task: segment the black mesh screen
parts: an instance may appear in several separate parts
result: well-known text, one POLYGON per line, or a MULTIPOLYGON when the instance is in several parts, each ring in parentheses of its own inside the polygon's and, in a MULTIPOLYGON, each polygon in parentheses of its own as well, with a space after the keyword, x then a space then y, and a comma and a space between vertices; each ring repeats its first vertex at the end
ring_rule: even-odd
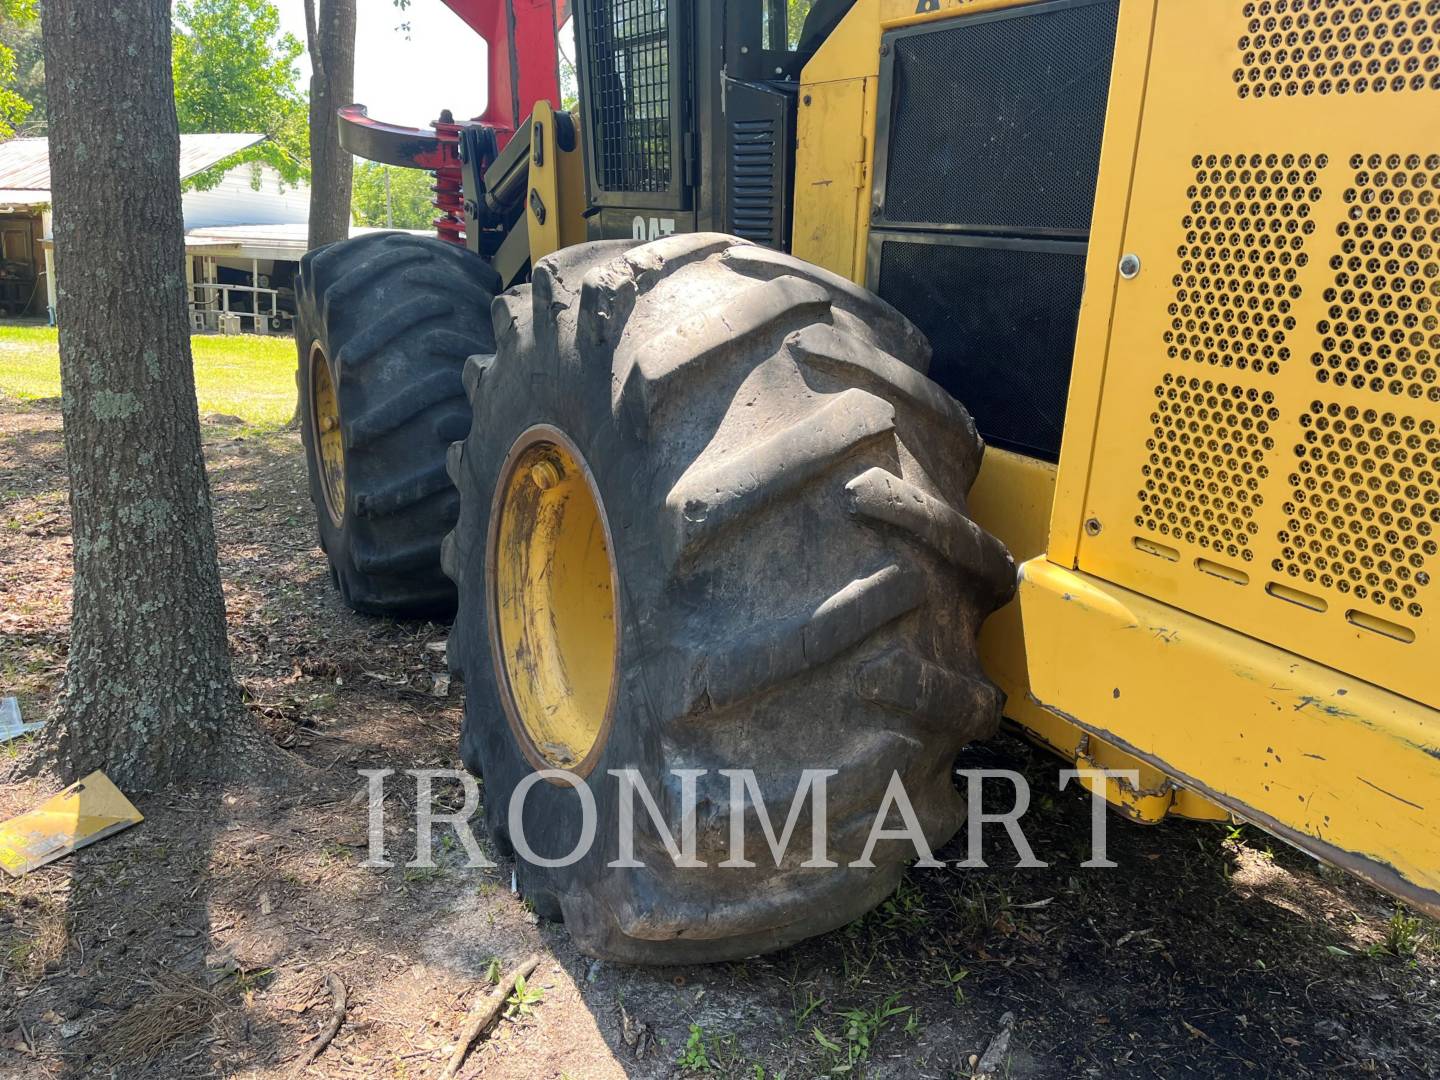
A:
POLYGON ((596 178, 606 191, 661 192, 669 190, 672 174, 669 34, 667 0, 595 0, 588 13, 587 58, 593 86, 589 99, 594 131, 596 178))
POLYGON ((894 36, 894 77, 883 220, 889 222, 940 223, 1008 228, 1088 230, 1092 211, 1117 22, 1118 0, 1069 6, 1037 5, 1033 13, 992 20, 978 16, 958 20, 952 29, 894 36))
POLYGON ((1055 461, 1058 457, 1082 290, 1085 244, 1031 245, 1031 250, 1016 250, 972 240, 964 244, 885 238, 881 242, 879 293, 925 332, 935 353, 929 376, 968 407, 987 443, 1055 461))

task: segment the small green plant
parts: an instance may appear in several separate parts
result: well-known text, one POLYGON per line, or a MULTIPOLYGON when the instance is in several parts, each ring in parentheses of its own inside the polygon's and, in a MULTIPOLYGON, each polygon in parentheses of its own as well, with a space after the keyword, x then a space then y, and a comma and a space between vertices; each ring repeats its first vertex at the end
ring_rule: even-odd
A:
POLYGON ((1418 952, 1422 939, 1423 924, 1420 918, 1410 915, 1403 906, 1397 906, 1387 924, 1384 939, 1376 948, 1381 952, 1399 958, 1414 957, 1418 952))
POLYGON ((352 852, 349 847, 334 840, 328 840, 321 847, 322 862, 327 865, 339 862, 349 862, 352 858, 352 852))
POLYGON ((441 876, 441 871, 436 865, 425 867, 406 867, 403 874, 403 881, 408 884, 429 882, 441 876))
POLYGON ((962 967, 952 970, 947 962, 944 967, 946 982, 952 991, 955 1006, 963 1006, 967 1000, 962 984, 969 974, 968 969, 962 967))
POLYGON ((699 1025, 691 1024, 685 1047, 675 1062, 681 1070, 687 1072, 709 1072, 713 1067, 707 1052, 707 1040, 705 1030, 699 1025))
POLYGON ((529 985, 523 976, 518 976, 514 989, 506 1001, 506 1017, 529 1016, 533 1011, 533 1007, 543 1001, 543 992, 541 988, 529 985))
POLYGON ((241 970, 236 973, 236 987, 241 993, 245 994, 264 987, 269 979, 275 973, 272 967, 250 970, 241 970))
POLYGON ((804 1007, 798 1010, 795 1015, 795 1026, 797 1030, 801 1028, 805 1022, 815 1010, 824 1004, 826 999, 816 996, 812 993, 807 991, 807 1001, 804 1007))
POLYGON ((0 756, 9 759, 19 759, 22 751, 29 747, 36 734, 32 732, 17 737, 7 742, 0 743, 0 756))
POLYGON ((496 957, 492 957, 488 963, 486 968, 485 979, 492 985, 497 985, 500 980, 502 972, 500 959, 496 957))
POLYGON ((870 935, 863 941, 857 936, 844 939, 841 948, 841 964, 846 985, 853 990, 857 990, 867 981, 880 953, 880 944, 870 935))
MULTIPOLYGON (((839 1014, 845 1026, 839 1039, 831 1039, 817 1025, 812 1030, 812 1034, 820 1046, 830 1053, 832 1060, 832 1073, 849 1072, 858 1064, 868 1059, 876 1039, 897 1017, 912 1012, 912 1007, 898 1004, 900 993, 891 995, 873 1009, 853 1008, 839 1014)), ((907 1020, 906 1031, 918 1031, 918 1021, 913 1030, 907 1020)))
POLYGON ((891 929, 899 929, 907 933, 919 933, 931 922, 931 916, 924 903, 923 892, 906 877, 900 883, 896 891, 880 908, 880 917, 884 926, 891 929))

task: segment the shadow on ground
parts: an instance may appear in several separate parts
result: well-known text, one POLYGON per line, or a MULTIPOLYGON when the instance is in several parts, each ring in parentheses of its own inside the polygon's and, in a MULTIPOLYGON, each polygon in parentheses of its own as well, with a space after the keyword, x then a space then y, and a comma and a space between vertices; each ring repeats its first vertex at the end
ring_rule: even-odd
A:
MULTIPOLYGON (((444 626, 360 619, 337 606, 315 544, 296 438, 290 434, 241 435, 212 425, 206 429, 236 670, 256 722, 311 768, 307 778, 280 791, 240 782, 137 797, 146 823, 0 888, 0 1076, 152 1077, 289 1076, 331 1014, 325 975, 338 974, 351 995, 345 1025, 309 1076, 435 1077, 494 963, 506 969, 535 951, 544 959, 533 981, 545 994, 530 1015, 504 1021, 473 1053, 462 1076, 591 1080, 699 1075, 758 1077, 966 1077, 1012 1013, 1014 1026, 1001 1074, 1014 1077, 1440 1075, 1438 949, 1433 925, 1409 921, 1387 898, 1249 830, 1183 823, 1147 828, 1110 818, 1107 847, 1116 869, 1091 869, 1089 796, 1058 790, 1058 763, 1009 736, 988 748, 983 765, 1019 768, 1036 791, 1024 828, 1043 869, 1020 870, 1003 829, 988 837, 988 870, 912 870, 893 897, 858 923, 772 956, 703 968, 640 969, 593 962, 576 952, 562 928, 540 922, 510 890, 510 866, 471 870, 451 834, 436 830, 433 868, 412 867, 414 782, 398 774, 386 786, 388 870, 368 868, 363 768, 454 767, 461 687, 445 685, 444 626)), ((64 536, 16 534, 10 520, 52 484, 60 431, 52 406, 1 409, 0 619, 18 601, 66 589, 64 536)), ((47 626, 3 627, 0 670, 28 678, 33 709, 42 711, 63 657, 65 604, 47 626)), ((0 813, 16 813, 40 794, 19 785, 0 792, 0 813)), ((460 807, 458 785, 436 786, 443 805, 460 807)), ((987 796, 1003 805, 1009 785, 997 780, 987 796)), ((939 855, 952 864, 966 855, 958 846, 939 855)))

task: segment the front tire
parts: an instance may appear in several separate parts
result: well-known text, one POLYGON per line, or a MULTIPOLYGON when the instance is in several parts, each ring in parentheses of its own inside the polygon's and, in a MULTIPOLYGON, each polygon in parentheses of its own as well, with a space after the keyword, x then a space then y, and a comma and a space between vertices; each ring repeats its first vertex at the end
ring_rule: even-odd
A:
MULTIPOLYGON (((966 412, 923 375, 930 352, 919 332, 883 301, 826 271, 727 236, 692 233, 633 248, 615 242, 580 245, 539 262, 531 284, 496 299, 497 356, 469 361, 464 378, 475 411, 470 435, 448 458, 461 498, 461 516, 443 551, 462 598, 449 649, 467 684, 461 758, 484 777, 489 827, 504 849, 519 845, 508 824, 511 793, 540 766, 582 775, 598 807, 597 842, 574 865, 548 868, 518 858, 519 883, 541 913, 561 916, 583 952, 625 962, 678 963, 728 960, 778 948, 853 920, 894 889, 912 848, 882 841, 869 867, 855 867, 892 775, 899 774, 931 846, 947 841, 964 819, 950 771, 960 747, 995 730, 1002 697, 980 670, 975 639, 984 618, 1013 594, 1015 567, 1003 546, 968 520, 965 497, 980 465, 982 445, 966 412), (749 809, 746 853, 754 868, 716 866, 729 857, 730 789, 719 769, 752 769, 778 831, 804 769, 827 769, 830 868, 808 868, 807 817, 778 868, 749 809), (695 852, 706 868, 675 867, 652 829, 636 832, 640 867, 614 867, 619 796, 609 769, 639 769, 676 837, 682 835, 680 769, 699 769, 695 852)), ((570 851, 581 831, 581 801, 571 787, 545 782, 530 787, 521 820, 530 850, 551 859, 570 851)))
POLYGON ((448 446, 469 431, 470 415, 460 376, 467 355, 494 352, 489 306, 500 285, 499 277, 480 256, 442 241, 400 233, 376 233, 322 247, 304 255, 297 283, 297 325, 299 411, 320 543, 330 560, 333 579, 345 603, 360 612, 401 617, 447 618, 455 611, 455 589, 440 567, 439 548, 458 515, 458 497, 443 467, 448 446))

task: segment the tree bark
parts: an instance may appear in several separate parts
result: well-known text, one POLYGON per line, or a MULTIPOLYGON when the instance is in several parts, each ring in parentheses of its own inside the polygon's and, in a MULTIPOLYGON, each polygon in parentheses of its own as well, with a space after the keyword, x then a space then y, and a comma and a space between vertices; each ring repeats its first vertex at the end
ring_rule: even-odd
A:
POLYGON ((353 158, 339 146, 337 108, 353 102, 356 13, 354 0, 305 0, 308 45, 312 66, 309 113, 310 127, 311 181, 308 244, 312 248, 349 238, 353 158))
POLYGON ((178 130, 171 83, 171 0, 98 4, 91 0, 45 0, 42 41, 47 69, 64 437, 73 521, 74 587, 70 652, 60 710, 43 734, 37 763, 72 779, 98 767, 127 790, 154 788, 179 777, 230 772, 226 747, 256 731, 242 712, 232 679, 209 490, 203 463, 186 306, 178 130))

